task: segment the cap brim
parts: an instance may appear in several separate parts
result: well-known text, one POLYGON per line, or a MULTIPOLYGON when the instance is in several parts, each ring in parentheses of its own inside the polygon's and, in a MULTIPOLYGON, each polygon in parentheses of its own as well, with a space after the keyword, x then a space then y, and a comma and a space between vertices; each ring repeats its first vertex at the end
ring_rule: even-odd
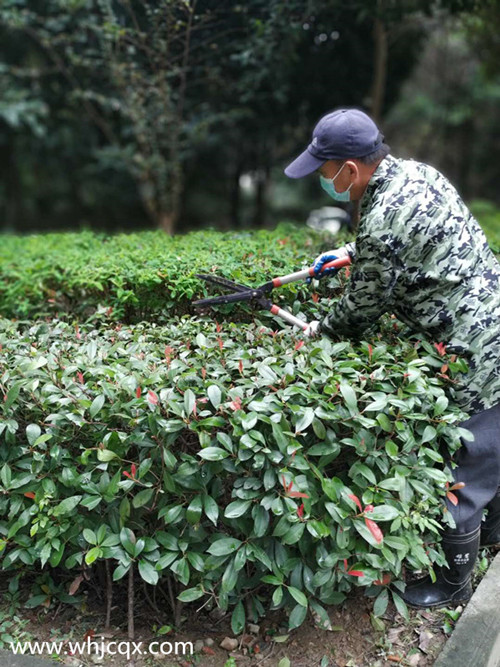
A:
POLYGON ((291 163, 287 166, 284 172, 289 178, 300 178, 308 175, 317 170, 326 160, 314 157, 307 149, 302 153, 291 163))

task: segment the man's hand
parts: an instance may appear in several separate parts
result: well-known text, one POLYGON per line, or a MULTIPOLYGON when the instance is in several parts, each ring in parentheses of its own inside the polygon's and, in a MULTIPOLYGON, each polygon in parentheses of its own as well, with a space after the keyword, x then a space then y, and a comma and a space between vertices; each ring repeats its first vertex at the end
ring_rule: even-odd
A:
POLYGON ((309 337, 314 338, 319 336, 320 332, 320 322, 318 321, 311 321, 303 332, 306 337, 309 337))
POLYGON ((337 251, 332 250, 327 252, 323 253, 316 258, 313 264, 314 274, 314 278, 319 279, 325 276, 330 276, 336 274, 338 271, 338 269, 334 267, 323 270, 323 266, 327 263, 336 259, 340 256, 337 251))

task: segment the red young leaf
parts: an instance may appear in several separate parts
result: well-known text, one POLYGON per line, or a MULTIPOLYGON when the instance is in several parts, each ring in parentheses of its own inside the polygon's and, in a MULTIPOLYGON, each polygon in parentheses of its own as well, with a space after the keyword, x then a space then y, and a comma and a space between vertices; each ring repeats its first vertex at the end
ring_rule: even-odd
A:
POLYGON ((455 506, 459 505, 458 504, 458 499, 456 495, 450 491, 449 490, 446 494, 447 497, 451 503, 455 506))
POLYGON ((355 502, 361 512, 363 511, 362 508, 361 502, 357 496, 353 494, 349 494, 348 497, 355 502))
POLYGON ((75 327, 76 335, 77 339, 81 339, 81 334, 79 330, 79 326, 77 324, 75 327))
POLYGON ((83 374, 79 371, 77 374, 78 380, 80 384, 84 384, 84 378, 83 374))
POLYGON ((204 381, 206 377, 206 371, 205 367, 202 367, 202 377, 204 381))
POLYGON ((154 405, 157 405, 159 401, 158 397, 154 391, 150 390, 148 392, 148 402, 149 402, 154 405))
POLYGON ((71 596, 75 595, 80 585, 83 580, 83 576, 82 575, 78 575, 73 581, 70 585, 68 592, 71 596))
POLYGON ((217 321, 216 323, 216 329, 217 333, 220 333, 221 329, 222 331, 222 327, 217 321))
POLYGON ((137 387, 136 392, 136 397, 139 398, 141 397, 142 393, 141 387, 137 387))
POLYGON ((300 348, 304 345, 304 340, 300 340, 295 344, 295 348, 293 348, 297 351, 301 349, 300 348))
POLYGON ((127 478, 131 478, 132 477, 130 473, 127 471, 123 471, 123 475, 127 477, 127 478))
POLYGON ((446 347, 447 346, 443 343, 434 343, 434 346, 440 355, 440 356, 444 356, 446 347))
POLYGON ((224 343, 223 342, 222 338, 220 337, 218 337, 217 340, 219 345, 220 351, 222 351, 224 343))
POLYGON ((35 493, 33 492, 28 492, 24 493, 24 496, 28 498, 33 499, 35 498, 35 493))
POLYGON ((298 518, 302 518, 304 513, 304 505, 302 502, 301 504, 297 510, 297 515, 300 517, 298 518))
POLYGON ((135 464, 132 464, 131 467, 131 474, 133 478, 135 478, 137 469, 135 464))
POLYGON ((380 544, 383 540, 383 534, 381 530, 377 524, 372 520, 367 518, 365 518, 365 523, 368 528, 376 541, 380 544))
POLYGON ((368 346, 369 360, 371 361, 373 350, 373 348, 371 344, 368 344, 368 346))
POLYGON ((289 491, 288 493, 289 497, 305 498, 309 498, 310 497, 306 494, 301 492, 292 491, 289 491))
POLYGON ((382 578, 383 579, 378 579, 374 581, 374 585, 387 585, 390 583, 391 579, 391 575, 387 573, 385 573, 382 578))
POLYGON ((465 487, 466 486, 464 482, 457 482, 450 487, 449 491, 459 490, 465 487))
POLYGON ((350 570, 346 573, 349 575, 358 577, 362 577, 364 576, 364 572, 356 570, 350 570))
POLYGON ((319 299, 319 294, 313 292, 311 296, 314 303, 318 303, 319 299))
POLYGON ((239 370, 240 374, 243 374, 243 363, 241 359, 239 361, 239 370))
POLYGON ((241 399, 240 397, 236 397, 229 405, 230 408, 236 411, 237 410, 241 409, 241 399))

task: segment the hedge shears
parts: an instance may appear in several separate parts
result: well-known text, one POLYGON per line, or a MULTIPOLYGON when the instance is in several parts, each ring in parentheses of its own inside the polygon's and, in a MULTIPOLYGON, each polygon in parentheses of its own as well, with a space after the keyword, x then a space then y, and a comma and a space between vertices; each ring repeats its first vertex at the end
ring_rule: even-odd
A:
MULTIPOLYGON (((309 323, 296 317, 292 314, 272 303, 268 296, 274 288, 293 282, 314 277, 315 273, 313 266, 306 269, 273 279, 258 287, 253 288, 247 285, 239 284, 222 277, 212 274, 196 274, 196 277, 223 288, 233 290, 230 294, 194 301, 192 305, 198 308, 239 302, 249 302, 280 317, 289 323, 305 331, 308 327, 309 323)), ((339 269, 350 264, 352 260, 349 255, 334 260, 324 265, 322 271, 333 268, 339 269)))

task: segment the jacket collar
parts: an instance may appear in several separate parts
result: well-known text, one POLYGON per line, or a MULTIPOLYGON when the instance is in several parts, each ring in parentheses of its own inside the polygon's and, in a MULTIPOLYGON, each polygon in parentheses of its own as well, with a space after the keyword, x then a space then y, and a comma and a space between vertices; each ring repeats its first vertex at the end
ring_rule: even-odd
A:
POLYGON ((376 191, 380 184, 393 176, 398 164, 398 160, 391 155, 389 153, 379 164, 371 177, 361 199, 360 205, 361 211, 369 207, 376 191))

